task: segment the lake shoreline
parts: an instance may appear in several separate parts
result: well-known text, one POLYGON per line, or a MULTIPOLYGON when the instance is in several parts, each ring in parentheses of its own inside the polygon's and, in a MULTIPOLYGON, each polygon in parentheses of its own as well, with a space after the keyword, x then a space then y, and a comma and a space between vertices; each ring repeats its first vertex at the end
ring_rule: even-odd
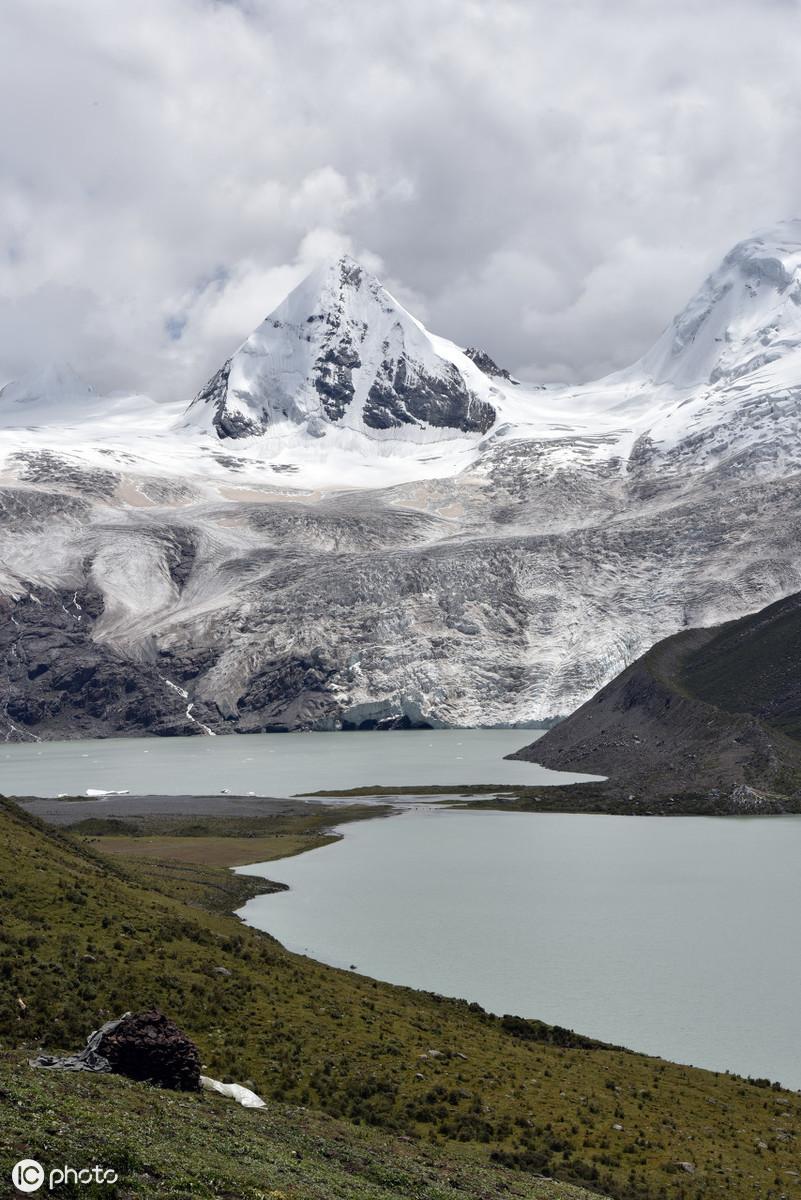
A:
MULTIPOLYGON (((742 970, 727 951, 727 920, 691 953, 671 908, 687 885, 688 854, 695 898, 711 922, 715 917, 700 862, 721 846, 717 829, 729 829, 724 840, 737 863, 746 849, 744 825, 761 827, 760 842, 774 843, 773 822, 697 821, 704 852, 695 851, 676 821, 664 825, 677 832, 661 852, 662 834, 635 835, 653 823, 620 824, 625 818, 611 813, 602 840, 613 853, 608 867, 589 827, 562 828, 554 845, 583 865, 579 874, 571 867, 542 876, 542 854, 525 868, 541 879, 545 897, 561 897, 557 909, 544 897, 533 909, 519 893, 510 911, 530 914, 525 926, 538 925, 537 912, 547 919, 544 936, 525 937, 525 955, 518 939, 481 968, 473 935, 461 945, 452 922, 443 924, 442 912, 456 909, 487 951, 508 925, 508 885, 515 872, 505 858, 524 832, 496 827, 503 850, 488 863, 504 862, 504 919, 486 925, 487 894, 479 901, 472 886, 454 896, 448 861, 473 878, 477 862, 465 850, 458 826, 447 824, 436 835, 436 817, 492 818, 492 811, 463 806, 428 805, 398 813, 423 826, 413 854, 394 852, 407 831, 407 823, 390 837, 334 827, 332 841, 342 846, 337 855, 318 858, 315 864, 274 860, 268 864, 255 861, 235 867, 237 877, 281 886, 281 894, 261 907, 254 895, 234 915, 278 940, 288 950, 339 970, 355 969, 370 978, 418 991, 465 998, 496 1014, 511 1012, 580 1030, 598 1041, 708 1070, 779 1079, 791 1090, 801 1091, 801 1065, 791 1053, 785 1004, 775 998, 795 993, 791 974, 774 946, 766 972, 775 971, 776 993, 770 1007, 785 1036, 778 1048, 775 1036, 755 1038, 766 1001, 758 986, 743 994, 736 1012, 721 993, 712 1007, 743 1034, 733 1037, 719 1029, 714 1039, 699 1019, 693 998, 711 985, 706 964, 714 961, 733 992, 742 970), (566 901, 563 881, 594 870, 589 893, 594 898, 592 911, 566 901), (601 980, 609 990, 611 1019, 598 1022, 595 1001, 584 1002, 601 980), (359 914, 366 894, 380 912, 381 937, 373 938, 359 914), (639 967, 654 944, 661 946, 660 987, 639 967), (508 992, 509 969, 527 960, 537 966, 530 980, 525 970, 508 992), (627 901, 632 875, 642 902, 635 913, 627 901), (749 1028, 753 1052, 743 1056, 738 1049, 749 1028), (625 886, 604 887, 604 874, 619 876, 625 886), (508 981, 496 995, 487 980, 505 977, 508 981), (419 853, 434 841, 436 862, 419 853), (577 932, 588 920, 591 932, 576 943, 577 932), (460 967, 458 959, 477 964, 475 971, 460 967), (445 871, 446 883, 428 886, 445 871), (623 993, 612 978, 626 980, 623 993), (451 966, 441 968, 447 950, 451 966), (540 992, 538 977, 548 977, 540 992), (427 900, 414 898, 423 889, 427 900), (607 972, 604 962, 618 964, 607 972)), ((759 954, 764 951, 766 911, 753 915, 753 902, 744 897, 738 925, 759 954)), ((531 847, 553 835, 553 820, 570 814, 550 813, 551 830, 530 828, 531 847)), ((484 856, 488 830, 477 836, 484 856)), ((518 822, 534 814, 510 813, 518 822)))
MULTIPOLYGON (((240 890, 231 894, 224 910, 245 925, 254 926, 279 942, 289 951, 342 971, 355 968, 365 976, 422 992, 467 997, 500 1014, 510 1011, 537 1013, 536 1019, 593 1032, 590 1036, 608 1045, 632 1045, 626 1026, 614 1035, 595 1028, 586 1016, 580 1017, 563 1001, 549 1009, 536 1002, 529 1008, 510 998, 492 1004, 471 980, 455 985, 400 969, 388 972, 367 959, 357 944, 344 951, 329 941, 324 930, 315 938, 286 935, 272 901, 295 903, 299 888, 292 876, 287 880, 284 869, 311 851, 338 843, 345 847, 350 839, 349 823, 372 824, 378 816, 401 815, 422 819, 473 813, 478 819, 491 817, 492 811, 469 804, 433 803, 399 805, 355 804, 239 798, 250 816, 236 816, 219 810, 218 797, 205 798, 217 813, 200 818, 193 810, 194 798, 161 797, 155 798, 160 812, 153 813, 153 798, 113 797, 115 804, 124 804, 129 813, 138 808, 143 826, 137 834, 129 831, 110 832, 115 819, 81 821, 70 833, 77 833, 94 851, 126 865, 157 873, 179 873, 191 864, 236 877, 240 890), (254 922, 246 913, 249 903, 270 896, 263 918, 254 922), (193 831, 181 835, 181 825, 193 831), (277 828, 266 832, 271 821, 277 828)), ((337 904, 337 878, 347 877, 346 890, 361 895, 371 890, 338 854, 329 862, 334 871, 334 886, 325 889, 324 907, 337 904)), ((680 1051, 639 1044, 639 1051, 686 1063, 694 1059, 680 1051)), ((580 823, 580 814, 541 814, 545 820, 571 815, 580 823)), ((512 820, 524 820, 533 814, 508 812, 512 820)), ((63 814, 74 805, 50 801, 63 814)), ((605 813, 610 821, 619 822, 623 818, 605 813)), ((446 847, 454 848, 449 836, 441 849, 446 847)), ((651 824, 636 822, 632 830, 651 824)), ((458 857, 458 836, 454 853, 458 857)))
POLYGON ((531 787, 526 785, 440 785, 392 788, 361 787, 344 790, 340 789, 322 790, 304 794, 308 799, 387 800, 394 798, 436 798, 452 807, 511 812, 651 817, 763 817, 797 815, 801 813, 801 799, 774 804, 744 800, 740 803, 732 803, 731 798, 698 793, 683 793, 672 796, 623 795, 619 786, 612 780, 531 787))
MULTIPOLYGON (((592 1194, 628 1195, 633 1165, 641 1200, 683 1200, 684 1170, 675 1164, 692 1160, 699 1180, 710 1178, 739 1200, 753 1195, 749 1177, 759 1169, 767 1180, 796 1166, 792 1146, 778 1140, 767 1164, 752 1147, 775 1136, 775 1103, 797 1128, 799 1097, 637 1053, 604 1048, 565 1028, 515 1017, 499 1018, 465 1002, 323 966, 229 917, 235 893, 228 870, 144 870, 144 864, 108 864, 88 847, 43 829, 14 806, 0 804, 7 875, 15 861, 31 864, 19 877, 25 893, 10 897, 18 936, 38 938, 37 958, 16 958, 10 993, 32 999, 28 1030, 10 1023, 14 1043, 43 1029, 59 1051, 77 1045, 89 1019, 81 992, 88 978, 99 989, 93 1008, 118 1011, 121 968, 128 1007, 156 1003, 197 1040, 213 1075, 253 1080, 254 1090, 269 1100, 266 1116, 225 1109, 242 1145, 242 1120, 273 1123, 288 1102, 292 1129, 321 1110, 333 1135, 348 1127, 329 1123, 343 1116, 393 1132, 392 1169, 403 1167, 402 1193, 428 1194, 435 1185, 430 1165, 419 1187, 408 1184, 404 1156, 435 1140, 460 1156, 447 1176, 454 1195, 470 1195, 465 1163, 517 1166, 515 1176, 488 1175, 502 1195, 586 1196, 562 1181, 592 1172, 592 1194), (75 874, 85 899, 80 918, 91 918, 92 960, 65 955, 58 988, 36 991, 39 961, 58 961, 62 937, 75 919, 63 910, 61 880, 75 874), (554 1134, 567 1137, 579 1119, 583 1127, 579 1168, 553 1145, 554 1134), (446 1128, 437 1107, 442 1088, 449 1097, 446 1128), (364 1097, 365 1082, 374 1078, 389 1085, 364 1097), (530 1120, 521 1145, 520 1116, 530 1120), (637 1138, 637 1155, 624 1151, 637 1138)), ((143 1110, 135 1086, 81 1074, 55 1073, 30 1084, 64 1092, 20 1107, 20 1126, 39 1129, 46 1150, 54 1122, 73 1129, 77 1093, 97 1090, 100 1109, 114 1111, 110 1129, 127 1129, 140 1153, 143 1110)), ((298 1162, 306 1162, 314 1147, 303 1143, 280 1182, 298 1186, 298 1162)), ((186 1122, 212 1147, 218 1143, 206 1119, 193 1109, 186 1122)), ((370 1196, 375 1192, 375 1159, 364 1142, 358 1161, 370 1160, 370 1196)), ((96 1143, 97 1123, 87 1109, 85 1149, 96 1143)), ((339 1162, 344 1148, 338 1135, 322 1146, 339 1162)), ((343 1195, 355 1195, 349 1163, 343 1195)), ((460 817, 433 810, 432 814, 461 825, 460 817)), ((379 829, 381 824, 369 819, 353 829, 379 829)), ((213 1166, 212 1158, 203 1161, 205 1183, 213 1166)), ((27 1048, 19 1069, 27 1081, 27 1048)), ((148 1168, 156 1160, 146 1138, 148 1168)))
POLYGON ((246 738, 177 738, 107 739, 94 741, 3 745, 0 749, 0 789, 5 795, 54 798, 116 792, 135 796, 188 795, 290 799, 322 789, 349 789, 362 786, 389 787, 486 784, 491 786, 557 784, 586 780, 588 776, 549 771, 530 763, 510 760, 507 755, 522 745, 519 730, 439 731, 357 733, 338 738, 323 733, 250 735, 246 738))
POLYGON ((578 783, 562 786, 548 786, 534 789, 525 786, 480 784, 383 787, 375 786, 341 789, 324 789, 292 796, 131 794, 94 797, 74 796, 18 796, 14 799, 27 811, 55 825, 69 825, 95 817, 123 820, 140 816, 192 816, 217 818, 271 815, 299 815, 321 806, 335 807, 354 803, 381 808, 390 805, 400 808, 417 800, 433 806, 484 811, 553 814, 583 816, 759 818, 800 815, 801 806, 754 807, 747 804, 734 806, 705 797, 654 798, 648 801, 632 797, 625 799, 600 785, 578 783))

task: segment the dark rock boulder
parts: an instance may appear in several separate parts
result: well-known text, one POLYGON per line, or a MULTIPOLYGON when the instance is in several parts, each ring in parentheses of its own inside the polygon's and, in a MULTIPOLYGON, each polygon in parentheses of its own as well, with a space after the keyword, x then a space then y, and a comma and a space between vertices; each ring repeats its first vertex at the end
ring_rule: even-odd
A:
POLYGON ((111 1071, 139 1081, 146 1081, 156 1086, 185 1091, 196 1091, 200 1089, 201 1062, 197 1047, 173 1022, 155 1009, 125 1016, 100 1042, 99 1051, 108 1061, 111 1071))

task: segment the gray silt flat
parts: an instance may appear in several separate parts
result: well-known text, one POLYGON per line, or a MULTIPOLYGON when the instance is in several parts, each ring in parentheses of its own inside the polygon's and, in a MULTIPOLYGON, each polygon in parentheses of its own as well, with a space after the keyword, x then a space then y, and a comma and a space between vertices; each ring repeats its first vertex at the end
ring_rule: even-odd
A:
POLYGON ((51 824, 68 825, 93 817, 172 816, 235 816, 294 815, 319 805, 320 801, 281 798, 222 795, 207 796, 135 795, 80 799, 75 801, 50 798, 20 798, 19 802, 25 810, 51 824))

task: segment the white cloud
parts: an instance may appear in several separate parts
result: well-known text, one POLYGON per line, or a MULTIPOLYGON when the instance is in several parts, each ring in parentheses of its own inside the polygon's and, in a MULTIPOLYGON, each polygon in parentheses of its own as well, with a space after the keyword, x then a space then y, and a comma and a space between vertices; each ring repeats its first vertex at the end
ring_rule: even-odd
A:
POLYGON ((352 0, 324 6, 312 0, 148 0, 113 7, 104 0, 6 0, 0 100, 4 114, 0 192, 0 378, 47 358, 67 358, 100 388, 136 387, 166 398, 188 397, 309 266, 324 255, 346 248, 384 272, 396 293, 438 331, 463 343, 482 343, 500 362, 542 377, 586 378, 638 356, 733 240, 801 209, 800 108, 801 24, 796 0, 678 0, 670 6, 656 0, 566 0, 410 0, 402 6, 352 0))

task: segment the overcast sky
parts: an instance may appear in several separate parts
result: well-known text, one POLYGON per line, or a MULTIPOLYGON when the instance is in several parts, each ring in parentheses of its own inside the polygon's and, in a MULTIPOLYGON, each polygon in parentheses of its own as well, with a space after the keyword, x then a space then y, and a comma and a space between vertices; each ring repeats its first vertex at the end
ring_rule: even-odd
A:
POLYGON ((796 0, 280 0, 136 0, 3 0, 0 27, 3 49, 0 196, 0 380, 46 360, 67 360, 97 387, 189 399, 206 378, 319 258, 345 248, 370 265, 430 328, 463 344, 478 344, 517 373, 543 380, 592 378, 637 358, 733 242, 759 228, 801 211, 801 7, 796 0))

